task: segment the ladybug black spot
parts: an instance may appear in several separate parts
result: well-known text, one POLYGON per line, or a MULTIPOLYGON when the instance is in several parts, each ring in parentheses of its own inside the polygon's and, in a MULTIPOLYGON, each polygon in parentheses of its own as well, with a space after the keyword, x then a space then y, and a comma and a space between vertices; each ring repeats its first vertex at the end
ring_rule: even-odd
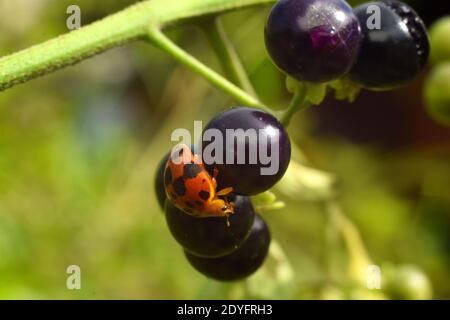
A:
POLYGON ((170 169, 171 168, 167 168, 165 171, 164 176, 164 182, 166 186, 167 186, 172 183, 172 173, 170 169))
POLYGON ((195 164, 186 164, 184 167, 184 175, 183 175, 185 179, 191 179, 196 177, 202 170, 199 165, 195 164))
POLYGON ((200 198, 206 201, 207 200, 210 198, 210 193, 206 191, 202 190, 203 191, 200 191, 198 195, 199 195, 200 198))
POLYGON ((173 184, 173 187, 175 191, 178 196, 184 196, 186 192, 186 187, 184 181, 185 180, 181 177, 177 179, 176 179, 173 184))

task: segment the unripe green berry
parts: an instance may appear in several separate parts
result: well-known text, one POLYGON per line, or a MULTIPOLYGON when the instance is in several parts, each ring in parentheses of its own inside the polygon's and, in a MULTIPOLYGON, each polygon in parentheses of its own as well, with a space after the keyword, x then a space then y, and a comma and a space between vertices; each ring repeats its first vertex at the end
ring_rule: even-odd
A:
POLYGON ((426 300, 432 298, 432 289, 431 284, 426 274, 416 266, 407 265, 390 267, 386 275, 383 279, 383 290, 388 294, 389 298, 399 300, 426 300))
POLYGON ((447 16, 440 19, 434 23, 430 29, 429 33, 431 45, 431 60, 433 64, 436 64, 444 62, 450 62, 450 16, 447 16))
POLYGON ((450 126, 450 62, 436 66, 428 78, 425 87, 425 99, 428 112, 431 117, 441 124, 450 126))

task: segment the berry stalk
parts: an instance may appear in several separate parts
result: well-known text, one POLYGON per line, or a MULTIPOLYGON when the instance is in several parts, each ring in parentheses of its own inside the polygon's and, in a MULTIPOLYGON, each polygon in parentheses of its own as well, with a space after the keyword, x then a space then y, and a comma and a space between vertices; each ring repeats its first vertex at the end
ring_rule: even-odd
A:
POLYGON ((186 66, 206 79, 210 83, 228 94, 234 98, 240 103, 247 106, 254 107, 270 112, 269 108, 252 96, 244 91, 204 64, 178 46, 157 28, 149 30, 148 38, 150 42, 186 66))
POLYGON ((237 52, 235 48, 223 27, 223 25, 219 17, 216 17, 201 25, 204 32, 208 40, 220 61, 226 76, 229 80, 253 96, 257 97, 256 93, 237 52))
POLYGON ((325 202, 325 208, 331 223, 341 235, 349 253, 348 274, 349 277, 356 282, 364 284, 367 279, 367 271, 369 266, 373 264, 362 239, 361 238, 359 231, 352 221, 344 214, 340 205, 335 201, 331 199, 325 202))
POLYGON ((280 118, 280 122, 285 126, 287 127, 289 124, 294 114, 311 106, 310 102, 306 100, 307 92, 307 91, 306 87, 302 86, 295 92, 290 104, 287 109, 283 112, 280 118))

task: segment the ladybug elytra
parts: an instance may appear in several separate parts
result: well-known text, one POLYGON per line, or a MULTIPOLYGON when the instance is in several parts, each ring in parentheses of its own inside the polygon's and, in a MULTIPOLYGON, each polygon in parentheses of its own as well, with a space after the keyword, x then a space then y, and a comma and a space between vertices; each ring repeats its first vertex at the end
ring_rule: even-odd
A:
POLYGON ((228 200, 227 196, 233 192, 233 188, 229 187, 221 190, 217 192, 217 184, 216 179, 218 171, 214 170, 213 178, 205 168, 199 156, 193 153, 189 147, 184 144, 180 144, 171 155, 167 162, 164 174, 164 180, 167 197, 180 209, 191 215, 199 217, 228 217, 234 213, 234 203, 228 200))

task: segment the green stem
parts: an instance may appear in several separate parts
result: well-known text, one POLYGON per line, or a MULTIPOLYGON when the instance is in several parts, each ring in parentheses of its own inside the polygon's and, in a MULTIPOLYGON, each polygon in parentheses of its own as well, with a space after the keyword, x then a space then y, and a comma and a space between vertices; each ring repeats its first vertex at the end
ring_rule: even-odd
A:
POLYGON ((123 44, 144 35, 149 23, 151 14, 151 8, 148 2, 142 2, 130 7, 125 10, 85 27, 11 55, 4 57, 0 59, 0 91, 35 78, 55 71, 66 66, 71 65, 94 55, 105 51, 110 48, 123 44))
POLYGON ((354 223, 343 213, 339 204, 333 200, 329 200, 325 204, 331 222, 340 233, 346 245, 349 255, 349 276, 356 281, 363 283, 366 279, 367 268, 373 264, 358 230, 354 223))
POLYGON ((209 82, 233 97, 240 103, 246 106, 259 108, 264 110, 270 112, 271 110, 255 98, 244 91, 204 64, 202 63, 182 49, 166 36, 157 28, 151 28, 148 33, 148 38, 150 42, 183 64, 203 77, 209 82))
POLYGON ((307 88, 302 86, 298 88, 295 93, 291 102, 288 108, 281 114, 280 121, 283 125, 288 126, 294 114, 311 106, 311 103, 310 103, 305 100, 307 93, 307 88))
POLYGON ((131 6, 119 12, 78 30, 67 33, 58 37, 0 59, 0 91, 71 65, 112 48, 140 38, 145 37, 149 28, 162 28, 205 16, 222 14, 229 11, 247 8, 253 6, 273 3, 276 0, 146 0, 131 6))
POLYGON ((275 3, 278 0, 151 0, 155 11, 159 18, 160 23, 165 26, 177 24, 186 20, 191 20, 199 17, 212 16, 228 12, 262 5, 275 3))
POLYGON ((219 17, 215 17, 202 24, 201 26, 213 49, 216 53, 224 70, 226 77, 232 81, 235 84, 256 98, 256 93, 238 54, 233 44, 227 34, 219 17))

